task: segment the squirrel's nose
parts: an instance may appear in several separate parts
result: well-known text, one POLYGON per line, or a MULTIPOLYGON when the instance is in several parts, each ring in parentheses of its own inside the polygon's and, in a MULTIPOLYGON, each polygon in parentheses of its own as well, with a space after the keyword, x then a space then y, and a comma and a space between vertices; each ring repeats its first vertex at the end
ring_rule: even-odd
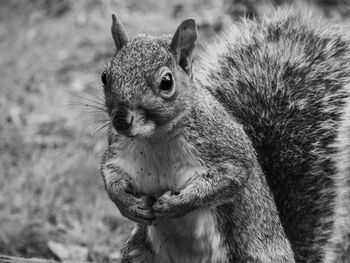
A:
POLYGON ((128 130, 132 125, 134 118, 135 117, 130 114, 129 114, 127 110, 120 110, 115 112, 112 122, 113 126, 116 130, 120 132, 124 132, 128 130))

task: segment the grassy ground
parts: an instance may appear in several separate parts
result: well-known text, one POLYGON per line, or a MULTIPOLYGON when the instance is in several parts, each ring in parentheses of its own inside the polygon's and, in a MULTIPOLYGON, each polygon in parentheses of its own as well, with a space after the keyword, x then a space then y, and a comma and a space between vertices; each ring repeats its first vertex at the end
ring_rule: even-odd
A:
MULTIPOLYGON (((1 0, 0 5, 0 134, 0 253, 30 257, 83 259, 98 262, 106 262, 119 257, 118 251, 131 225, 128 220, 123 218, 105 194, 98 169, 99 160, 105 144, 105 135, 103 130, 96 132, 96 119, 105 118, 84 104, 98 104, 101 97, 100 75, 104 66, 114 53, 114 46, 110 35, 111 11, 117 12, 132 36, 140 32, 158 33, 163 32, 172 33, 183 18, 194 17, 198 21, 202 38, 208 38, 221 29, 223 21, 228 19, 224 12, 235 18, 260 11, 258 1, 182 0, 144 0, 107 0, 64 1, 36 0, 29 1, 13 0, 1 0)), ((335 11, 336 17, 343 17, 346 10, 342 8, 342 12, 335 11)))

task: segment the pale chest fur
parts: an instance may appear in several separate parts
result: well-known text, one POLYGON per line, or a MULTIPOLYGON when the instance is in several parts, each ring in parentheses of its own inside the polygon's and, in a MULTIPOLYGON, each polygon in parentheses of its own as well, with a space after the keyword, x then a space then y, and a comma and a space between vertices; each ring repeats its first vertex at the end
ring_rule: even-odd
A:
POLYGON ((183 187, 196 177, 198 174, 202 174, 205 170, 195 156, 192 146, 182 137, 178 136, 170 140, 161 139, 157 140, 139 140, 126 138, 125 140, 115 143, 114 147, 118 147, 118 156, 112 162, 115 164, 129 176, 130 181, 138 192, 149 195, 159 196, 168 190, 176 190, 183 187))
MULTIPOLYGON (((128 139, 117 143, 119 155, 114 160, 110 160, 128 175, 131 182, 137 190, 145 194, 157 197, 169 190, 176 190, 184 187, 199 175, 204 173, 205 169, 196 156, 195 151, 191 145, 182 137, 176 137, 169 141, 162 140, 156 141, 141 141, 128 139)), ((209 209, 198 209, 179 219, 172 219, 166 218, 156 220, 153 225, 148 227, 148 235, 156 255, 152 262, 180 262, 184 263, 197 262, 225 262, 226 254, 219 232, 217 231, 215 218, 209 209)))

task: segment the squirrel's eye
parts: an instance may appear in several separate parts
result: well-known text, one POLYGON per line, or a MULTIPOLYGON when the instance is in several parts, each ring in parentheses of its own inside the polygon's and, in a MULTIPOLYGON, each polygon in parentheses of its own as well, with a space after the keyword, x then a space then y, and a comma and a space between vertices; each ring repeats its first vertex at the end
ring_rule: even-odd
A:
POLYGON ((166 73, 162 78, 161 82, 160 89, 166 91, 170 91, 173 87, 173 82, 171 73, 166 73))
POLYGON ((164 74, 161 79, 160 86, 159 84, 160 94, 165 98, 169 98, 173 95, 175 91, 175 87, 172 74, 169 72, 168 72, 164 74))
POLYGON ((104 86, 105 85, 106 85, 107 80, 107 76, 106 71, 102 71, 104 72, 101 74, 101 80, 104 86))

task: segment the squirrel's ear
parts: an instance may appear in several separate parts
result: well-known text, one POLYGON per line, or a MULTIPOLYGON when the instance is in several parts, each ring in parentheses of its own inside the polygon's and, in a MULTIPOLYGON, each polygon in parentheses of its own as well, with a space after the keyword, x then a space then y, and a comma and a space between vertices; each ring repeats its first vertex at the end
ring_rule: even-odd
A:
POLYGON ((197 39, 197 29, 196 24, 194 19, 187 19, 180 24, 175 33, 173 37, 170 45, 170 49, 174 52, 178 60, 179 65, 189 74, 191 63, 191 55, 197 39))
POLYGON ((112 26, 111 28, 112 36, 116 45, 118 51, 119 50, 128 42, 128 37, 126 29, 124 27, 121 22, 116 16, 115 14, 112 14, 112 26))

